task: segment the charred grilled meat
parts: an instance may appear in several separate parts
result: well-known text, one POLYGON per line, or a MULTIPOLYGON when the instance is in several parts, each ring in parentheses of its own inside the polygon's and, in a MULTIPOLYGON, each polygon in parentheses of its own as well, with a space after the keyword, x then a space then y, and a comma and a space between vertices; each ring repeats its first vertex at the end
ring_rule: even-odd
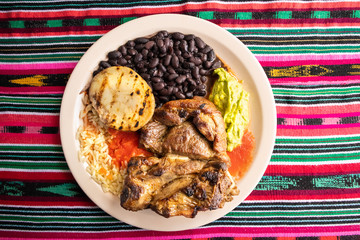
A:
POLYGON ((154 153, 157 157, 134 157, 129 161, 121 198, 121 206, 126 209, 134 211, 150 208, 164 217, 178 216, 193 217, 200 211, 211 210, 223 207, 224 203, 231 200, 239 192, 232 177, 228 171, 230 160, 226 152, 227 145, 224 121, 220 113, 212 102, 200 97, 194 97, 194 99, 177 100, 168 102, 160 108, 156 109, 152 120, 141 129, 140 145, 154 153))

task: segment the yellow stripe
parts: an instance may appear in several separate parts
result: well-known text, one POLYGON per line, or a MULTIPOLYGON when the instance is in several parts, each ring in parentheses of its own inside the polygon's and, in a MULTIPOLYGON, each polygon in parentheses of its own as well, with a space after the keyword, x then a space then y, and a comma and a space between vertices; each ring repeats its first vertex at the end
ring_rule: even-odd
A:
POLYGON ((36 86, 43 86, 48 85, 42 81, 48 78, 48 77, 41 75, 36 75, 34 76, 18 79, 14 79, 9 81, 12 83, 21 85, 36 86))

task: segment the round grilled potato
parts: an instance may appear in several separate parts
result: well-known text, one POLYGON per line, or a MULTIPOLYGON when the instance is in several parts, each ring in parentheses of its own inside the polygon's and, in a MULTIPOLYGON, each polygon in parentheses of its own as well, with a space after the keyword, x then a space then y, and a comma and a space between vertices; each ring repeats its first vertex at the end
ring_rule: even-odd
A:
POLYGON ((146 124, 152 117, 155 109, 155 100, 151 89, 144 79, 131 68, 119 66, 115 66, 105 69, 96 75, 93 78, 89 88, 89 98, 92 105, 99 115, 101 121, 111 128, 126 131, 136 131, 146 124))

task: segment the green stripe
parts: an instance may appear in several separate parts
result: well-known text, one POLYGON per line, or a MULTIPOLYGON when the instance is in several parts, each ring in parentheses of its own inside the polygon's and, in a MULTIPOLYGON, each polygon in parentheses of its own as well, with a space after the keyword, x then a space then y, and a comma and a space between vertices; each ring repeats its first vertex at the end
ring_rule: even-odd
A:
POLYGON ((29 170, 33 169, 34 170, 38 169, 43 170, 69 170, 68 165, 64 162, 50 162, 52 163, 46 162, 23 162, 5 161, 0 161, 0 168, 11 169, 25 169, 29 170))
POLYGON ((42 104, 61 104, 61 98, 59 99, 55 99, 51 98, 47 99, 41 98, 29 98, 11 97, 1 97, 0 95, 0 102, 4 102, 19 103, 26 103, 37 104, 35 103, 42 104))
POLYGON ((10 55, 12 56, 6 55, 0 55, 0 62, 32 62, 36 61, 40 62, 51 61, 61 62, 66 61, 78 61, 82 57, 83 53, 73 53, 69 54, 63 53, 59 53, 61 54, 46 54, 40 55, 42 54, 36 55, 10 55))
POLYGON ((271 157, 271 162, 294 162, 303 163, 318 162, 337 161, 356 160, 360 158, 360 153, 341 153, 337 154, 333 153, 335 154, 311 154, 307 155, 295 154, 283 154, 285 155, 273 154, 271 157))
POLYGON ((226 216, 239 217, 256 217, 267 216, 271 217, 284 216, 325 216, 346 215, 355 215, 360 214, 360 209, 354 209, 352 210, 327 210, 311 211, 307 210, 303 211, 261 211, 263 212, 257 211, 237 211, 231 212, 226 216))
POLYGON ((48 151, 55 152, 62 152, 62 147, 60 146, 36 146, 28 145, 30 146, 18 145, 0 145, 0 151, 27 151, 46 152, 50 152, 48 151))
POLYGON ((343 94, 349 93, 350 94, 356 93, 360 92, 360 87, 349 87, 351 88, 339 89, 334 88, 322 89, 305 89, 307 90, 299 89, 279 89, 273 88, 272 90, 274 94, 279 95, 317 95, 319 94, 324 95, 343 94))
POLYGON ((294 139, 286 138, 277 138, 275 141, 276 144, 315 144, 334 143, 353 142, 355 141, 356 142, 360 141, 360 136, 346 136, 346 137, 326 138, 298 138, 294 139))
POLYGON ((278 54, 299 53, 324 53, 345 52, 360 52, 360 46, 335 45, 337 46, 248 46, 248 47, 253 53, 258 54, 274 53, 278 54))

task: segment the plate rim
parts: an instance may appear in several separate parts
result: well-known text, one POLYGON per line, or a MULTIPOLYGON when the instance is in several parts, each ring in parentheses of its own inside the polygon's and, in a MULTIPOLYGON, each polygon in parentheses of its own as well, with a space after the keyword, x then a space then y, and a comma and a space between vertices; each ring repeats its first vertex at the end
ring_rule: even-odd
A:
MULTIPOLYGON (((69 119, 69 110, 73 120, 76 112, 75 107, 71 106, 72 102, 77 100, 72 88, 80 83, 75 84, 76 78, 84 66, 87 59, 100 48, 103 43, 107 41, 112 37, 122 31, 128 30, 134 27, 151 22, 159 24, 175 21, 179 21, 183 23, 192 23, 184 28, 191 28, 195 25, 199 25, 220 33, 228 39, 234 42, 237 41, 233 49, 240 49, 250 58, 242 64, 253 67, 258 70, 254 75, 263 81, 261 86, 257 86, 255 81, 254 83, 260 90, 263 97, 270 101, 270 105, 265 109, 261 109, 261 113, 267 116, 271 116, 270 121, 263 121, 261 128, 266 129, 265 133, 266 144, 263 136, 260 142, 255 139, 257 149, 265 149, 262 155, 265 157, 264 164, 257 167, 256 184, 253 184, 252 190, 237 203, 235 207, 242 202, 252 191, 256 186, 262 177, 269 163, 275 142, 276 132, 276 111, 274 98, 269 81, 262 67, 255 57, 247 47, 231 33, 215 24, 203 19, 187 15, 170 13, 171 14, 158 14, 145 16, 130 21, 116 27, 105 34, 94 43, 85 53, 76 65, 66 85, 61 105, 60 114, 60 136, 65 158, 71 172, 79 186, 92 201, 100 208, 115 218, 128 224, 145 229, 160 231, 173 231, 186 230, 196 228, 212 222, 230 212, 234 207, 229 210, 227 208, 221 216, 212 217, 212 214, 208 214, 206 221, 196 221, 184 227, 173 225, 172 227, 164 229, 163 227, 140 223, 138 221, 121 219, 100 203, 101 199, 97 199, 96 195, 98 191, 87 187, 89 181, 91 181, 95 183, 85 169, 78 171, 81 162, 76 153, 76 158, 77 162, 74 162, 73 152, 74 148, 68 140, 70 134, 77 131, 77 127, 69 119), (70 123, 71 127, 67 127, 70 123)), ((179 217, 168 218, 170 224, 173 224, 179 217)), ((107 53, 104 50, 102 57, 97 57, 104 60, 107 53)), ((158 30, 164 30, 158 26, 157 26, 158 30)), ((121 45, 123 43, 118 43, 117 47, 121 45)), ((105 196, 111 193, 104 193, 105 196)), ((262 104, 260 107, 265 108, 262 104)), ((131 35, 136 36, 136 33, 131 35)), ((75 135, 71 137, 75 138, 75 135)))

